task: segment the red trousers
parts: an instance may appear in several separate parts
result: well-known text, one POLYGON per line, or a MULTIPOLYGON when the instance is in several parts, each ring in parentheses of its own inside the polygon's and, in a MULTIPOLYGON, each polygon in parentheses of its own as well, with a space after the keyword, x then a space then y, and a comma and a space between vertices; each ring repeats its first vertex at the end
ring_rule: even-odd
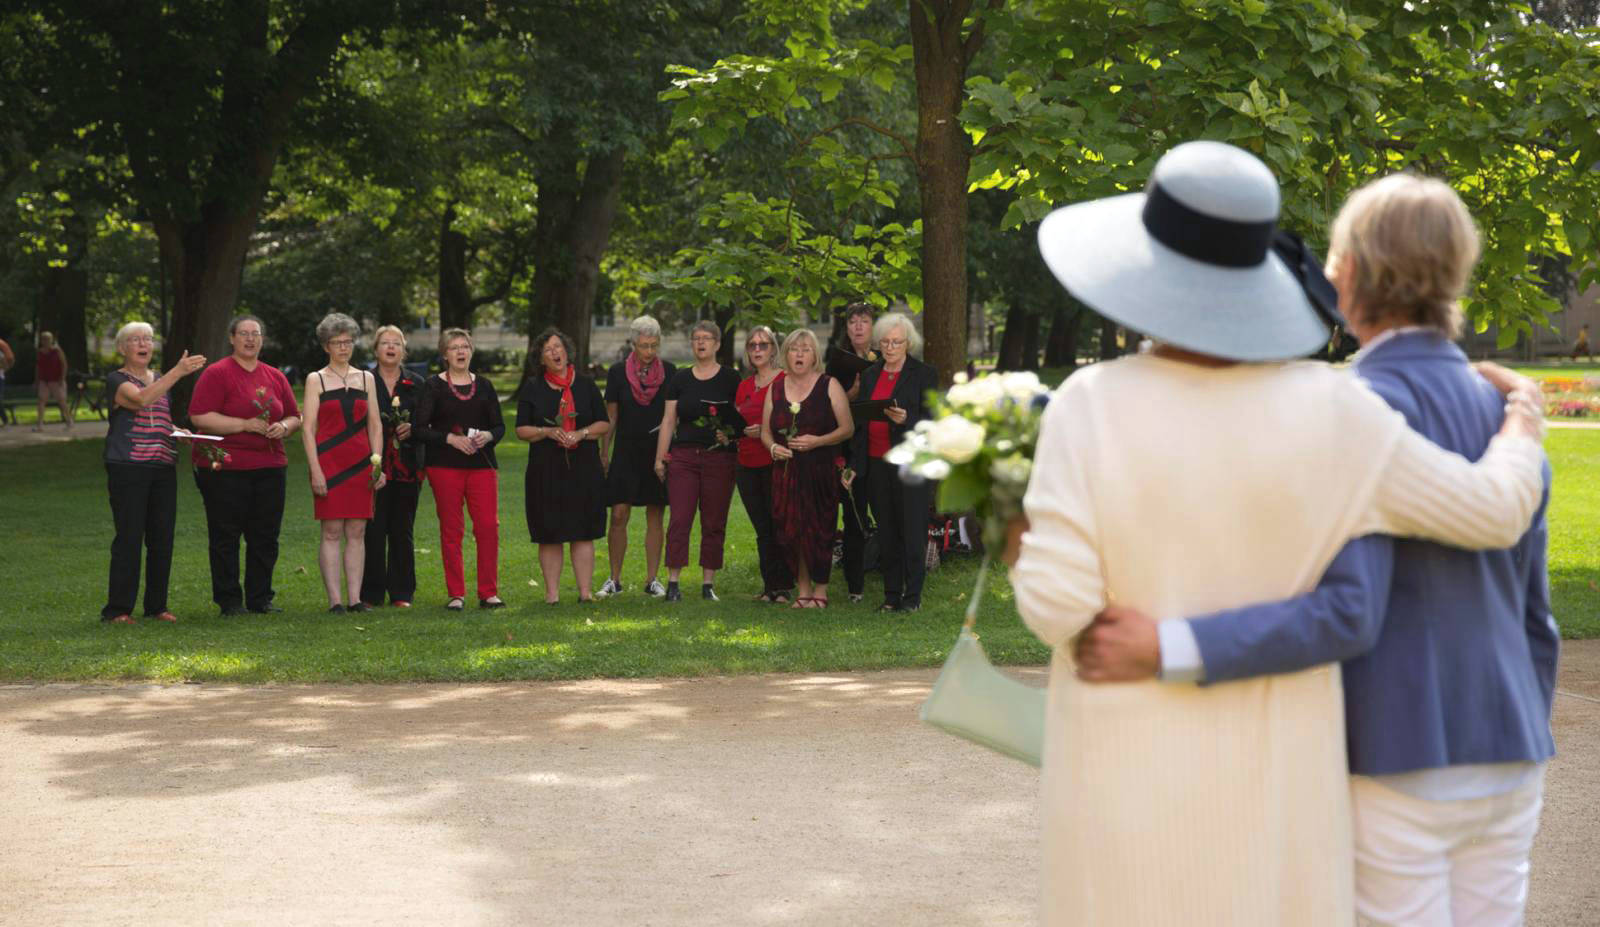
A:
POLYGON ((464 528, 463 503, 471 517, 476 548, 477 594, 480 600, 497 595, 498 551, 497 470, 490 468, 475 469, 440 467, 427 467, 427 478, 431 486, 440 527, 441 553, 448 597, 465 597, 463 549, 464 528))
POLYGON ((711 450, 688 445, 678 445, 671 448, 666 479, 670 509, 667 533, 665 563, 670 570, 688 565, 690 535, 697 507, 701 518, 701 537, 699 563, 702 568, 716 570, 723 567, 726 526, 734 485, 736 456, 731 450, 711 450))

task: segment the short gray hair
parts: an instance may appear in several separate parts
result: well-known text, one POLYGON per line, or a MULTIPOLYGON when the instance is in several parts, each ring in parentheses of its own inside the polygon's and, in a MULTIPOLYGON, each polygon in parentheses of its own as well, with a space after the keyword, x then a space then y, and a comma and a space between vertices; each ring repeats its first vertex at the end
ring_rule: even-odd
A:
POLYGON ((902 329, 908 342, 908 354, 920 355, 923 347, 923 338, 909 317, 903 313, 893 312, 884 315, 877 319, 873 327, 873 339, 875 343, 880 342, 888 335, 891 329, 898 328, 902 329))
POLYGON ((150 324, 140 321, 133 321, 125 324, 117 331, 114 344, 117 350, 121 351, 127 339, 137 335, 145 335, 154 338, 154 330, 150 324))
POLYGON ((643 315, 634 319, 630 324, 630 340, 646 337, 654 337, 658 339, 661 337, 661 328, 659 322, 653 317, 649 315, 643 315))
POLYGON ((711 334, 720 343, 722 340, 722 331, 715 321, 708 319, 703 319, 695 323, 691 328, 689 334, 691 341, 695 334, 703 331, 711 334))
POLYGON ((792 373, 789 366, 789 358, 791 349, 803 341, 808 341, 812 348, 816 365, 819 370, 822 364, 822 354, 819 340, 816 335, 809 327, 801 326, 788 334, 783 341, 781 351, 782 356, 778 366, 786 372, 792 373))
POLYGON ((316 327, 316 336, 319 344, 325 346, 338 335, 348 335, 354 340, 359 338, 361 332, 360 327, 352 317, 342 313, 335 312, 326 315, 316 327))

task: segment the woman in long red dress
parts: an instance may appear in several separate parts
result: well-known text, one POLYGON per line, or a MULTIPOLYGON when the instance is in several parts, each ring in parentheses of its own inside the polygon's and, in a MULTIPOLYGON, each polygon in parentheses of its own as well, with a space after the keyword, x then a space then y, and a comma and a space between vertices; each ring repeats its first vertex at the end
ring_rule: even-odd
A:
POLYGON ((350 361, 360 329, 352 317, 334 312, 317 325, 317 336, 329 356, 328 366, 307 376, 304 403, 304 437, 316 518, 322 523, 318 561, 332 613, 346 612, 340 586, 341 546, 344 578, 350 611, 361 612, 370 608, 360 598, 365 560, 365 527, 372 515, 374 490, 383 486, 383 473, 373 468, 382 459, 372 452, 382 446, 382 428, 374 378, 368 372, 352 369, 350 361))
POLYGON ((797 597, 792 608, 824 608, 828 606, 827 587, 831 575, 833 530, 836 523, 842 467, 841 446, 855 431, 845 392, 836 379, 821 373, 819 344, 814 333, 802 327, 785 338, 782 351, 785 371, 771 383, 763 409, 762 440, 774 459, 772 482, 774 531, 778 547, 797 580, 797 597))

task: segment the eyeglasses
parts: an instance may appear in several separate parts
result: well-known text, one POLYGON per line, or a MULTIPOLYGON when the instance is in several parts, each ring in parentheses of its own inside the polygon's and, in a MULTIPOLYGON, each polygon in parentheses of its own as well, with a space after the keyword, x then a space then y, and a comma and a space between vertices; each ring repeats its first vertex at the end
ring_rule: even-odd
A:
POLYGON ((261 332, 257 331, 241 331, 235 333, 235 336, 243 340, 260 340, 263 336, 261 332))
POLYGON ((908 343, 907 339, 895 339, 885 338, 880 340, 880 345, 885 348, 904 348, 908 343))
POLYGON ((353 339, 337 339, 327 342, 327 347, 333 349, 345 349, 352 348, 354 344, 353 339))
POLYGON ((774 343, 769 341, 752 341, 747 346, 749 350, 754 350, 759 349, 766 350, 770 350, 775 347, 774 343))
POLYGON ((125 343, 132 344, 152 344, 156 341, 152 336, 146 335, 137 335, 135 336, 130 336, 124 339, 125 343))
POLYGON ((697 343, 715 344, 718 339, 709 335, 696 335, 691 340, 692 342, 697 343))

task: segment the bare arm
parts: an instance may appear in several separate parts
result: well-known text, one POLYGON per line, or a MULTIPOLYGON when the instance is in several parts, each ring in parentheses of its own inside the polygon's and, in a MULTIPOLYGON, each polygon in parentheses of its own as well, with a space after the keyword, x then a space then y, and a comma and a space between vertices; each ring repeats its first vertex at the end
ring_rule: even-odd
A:
MULTIPOLYGON (((380 408, 376 388, 376 378, 369 372, 362 372, 365 380, 368 403, 367 428, 370 449, 372 454, 381 457, 383 444, 383 431, 381 415, 376 411, 380 408)), ((314 434, 314 430, 308 429, 308 433, 314 434)))
POLYGON ((202 355, 190 355, 186 351, 174 367, 145 387, 141 388, 130 382, 126 382, 119 387, 115 396, 116 404, 120 407, 136 411, 142 410, 164 395, 182 378, 204 367, 207 359, 202 355))
POLYGON ((600 453, 602 461, 608 464, 611 458, 613 438, 619 416, 619 404, 614 402, 606 402, 608 428, 601 433, 600 444, 600 453))
POLYGON ((658 433, 655 461, 655 469, 658 477, 664 478, 666 462, 671 443, 671 439, 677 423, 677 400, 671 398, 665 402, 663 418, 658 433))
POLYGON ((321 391, 320 379, 306 378, 303 404, 304 419, 307 425, 302 434, 313 495, 325 496, 327 492, 326 480, 317 456, 315 435, 320 408, 320 397, 321 391))

